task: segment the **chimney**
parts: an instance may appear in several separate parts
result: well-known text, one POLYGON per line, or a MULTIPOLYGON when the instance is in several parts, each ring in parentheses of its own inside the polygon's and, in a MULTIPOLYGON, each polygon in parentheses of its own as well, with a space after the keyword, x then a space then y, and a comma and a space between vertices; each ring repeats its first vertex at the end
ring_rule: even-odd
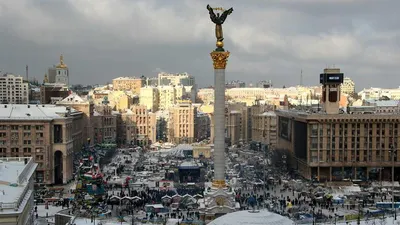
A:
POLYGON ((29 109, 30 107, 30 105, 26 105, 28 106, 29 109))
POLYGON ((25 166, 28 162, 28 158, 25 158, 24 161, 25 166))

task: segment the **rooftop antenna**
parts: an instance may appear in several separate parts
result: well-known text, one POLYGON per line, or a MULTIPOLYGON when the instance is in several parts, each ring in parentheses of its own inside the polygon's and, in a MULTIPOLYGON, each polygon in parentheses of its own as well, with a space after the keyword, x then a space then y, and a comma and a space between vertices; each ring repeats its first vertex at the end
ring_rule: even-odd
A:
POLYGON ((29 83, 28 70, 28 65, 26 65, 26 79, 29 83))
POLYGON ((300 86, 303 86, 303 72, 301 68, 300 82, 300 86))

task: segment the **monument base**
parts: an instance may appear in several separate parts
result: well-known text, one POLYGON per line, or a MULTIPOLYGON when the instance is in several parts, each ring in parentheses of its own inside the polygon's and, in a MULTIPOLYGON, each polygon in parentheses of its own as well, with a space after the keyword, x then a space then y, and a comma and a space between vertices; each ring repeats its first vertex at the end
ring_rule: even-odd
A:
MULTIPOLYGON (((199 209, 201 217, 207 222, 219 217, 228 213, 234 212, 240 209, 240 204, 235 201, 235 194, 233 191, 229 190, 227 186, 225 185, 225 188, 220 188, 212 187, 205 191, 204 195, 204 199, 199 200, 200 205, 199 209)), ((225 180, 224 183, 225 184, 225 180)))

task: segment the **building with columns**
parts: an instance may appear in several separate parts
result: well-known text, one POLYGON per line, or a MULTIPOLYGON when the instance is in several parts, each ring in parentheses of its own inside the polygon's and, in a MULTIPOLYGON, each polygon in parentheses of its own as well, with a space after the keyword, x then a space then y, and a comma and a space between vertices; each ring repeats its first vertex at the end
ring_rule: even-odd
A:
POLYGON ((0 157, 32 157, 38 165, 35 176, 36 178, 36 183, 45 184, 64 184, 73 178, 73 158, 74 152, 80 151, 83 142, 82 133, 84 129, 84 124, 82 120, 83 113, 75 110, 70 107, 50 105, 15 105, 1 104, 0 109, 0 157))

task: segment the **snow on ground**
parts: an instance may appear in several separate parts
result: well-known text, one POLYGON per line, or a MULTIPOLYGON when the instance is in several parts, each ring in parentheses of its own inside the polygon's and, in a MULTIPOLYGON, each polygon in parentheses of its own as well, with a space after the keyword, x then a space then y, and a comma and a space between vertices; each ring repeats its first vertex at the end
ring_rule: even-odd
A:
MULTIPOLYGON (((79 225, 130 225, 132 224, 131 217, 125 217, 123 218, 127 221, 125 222, 119 222, 116 218, 106 219, 101 219, 103 220, 96 219, 95 221, 91 222, 91 220, 87 218, 76 218, 74 222, 74 224, 79 225)), ((181 222, 181 220, 175 219, 168 219, 166 225, 175 225, 179 223, 177 222, 181 222)), ((135 221, 135 225, 140 225, 144 224, 149 225, 151 225, 154 224, 149 222, 145 223, 141 223, 137 221, 135 221)))
MULTIPOLYGON (((360 225, 374 225, 372 224, 379 225, 400 225, 400 218, 399 218, 395 221, 393 217, 388 217, 390 218, 385 218, 385 220, 378 218, 374 220, 370 219, 369 221, 362 221, 361 220, 360 225)), ((337 222, 338 225, 356 225, 357 223, 357 221, 352 221, 347 223, 345 222, 337 222)))
MULTIPOLYGON (((46 214, 48 214, 48 217, 52 217, 57 213, 62 210, 63 210, 61 206, 59 207, 53 206, 49 204, 49 208, 47 209, 45 209, 45 205, 44 204, 42 205, 37 205, 37 210, 39 217, 46 217, 46 214)), ((68 208, 64 208, 64 210, 66 209, 68 208)))

